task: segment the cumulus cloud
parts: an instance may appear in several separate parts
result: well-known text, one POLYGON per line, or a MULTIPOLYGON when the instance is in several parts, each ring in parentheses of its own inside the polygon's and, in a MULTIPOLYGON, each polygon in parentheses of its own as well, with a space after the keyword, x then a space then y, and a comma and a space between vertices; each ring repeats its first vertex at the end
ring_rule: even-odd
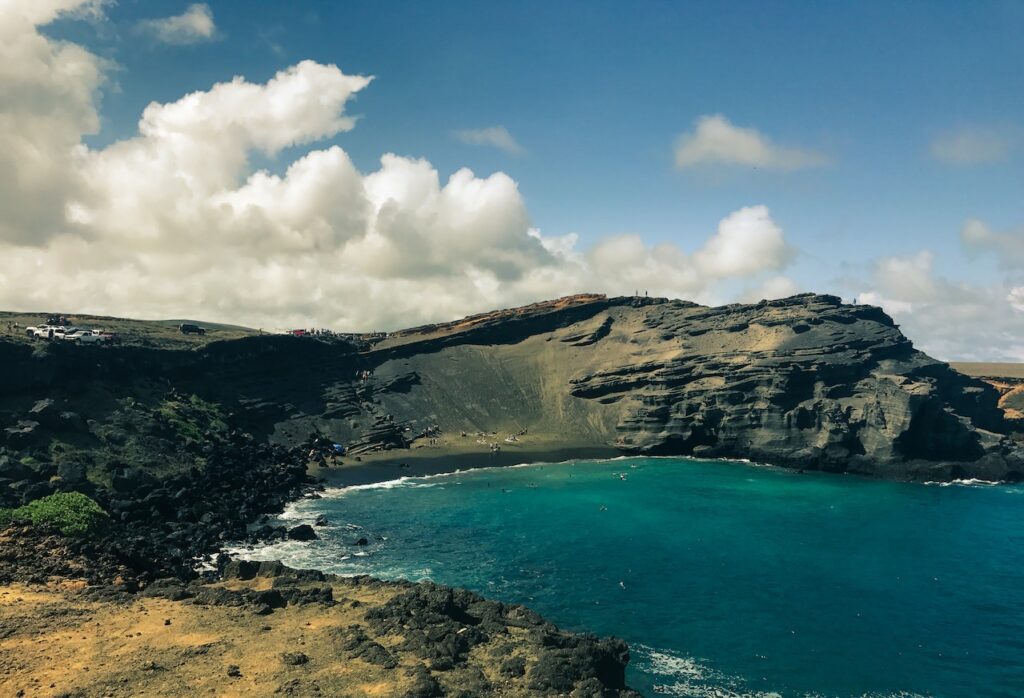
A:
POLYGON ((994 231, 983 221, 976 219, 968 219, 964 224, 961 230, 961 240, 968 251, 974 253, 991 252, 995 254, 1001 268, 1007 270, 1024 270, 1024 227, 1006 231, 994 231))
POLYGON ((454 137, 461 142, 470 145, 484 145, 497 148, 511 155, 519 156, 525 154, 525 150, 513 137, 505 127, 501 125, 477 129, 459 130, 454 132, 454 137))
POLYGON ((53 234, 62 226, 67 193, 77 189, 81 183, 77 169, 67 166, 83 136, 95 133, 99 127, 99 117, 95 107, 96 93, 103 81, 103 63, 98 57, 71 43, 50 41, 36 31, 36 26, 50 22, 59 16, 97 8, 96 3, 70 0, 48 0, 27 3, 0 2, 0 212, 0 240, 26 242, 53 234))
POLYGON ((166 44, 179 45, 198 43, 215 38, 216 28, 212 11, 206 3, 197 3, 189 6, 184 13, 166 18, 143 20, 137 26, 140 31, 149 35, 166 44))
POLYGON ((102 84, 104 64, 80 47, 47 39, 38 29, 61 12, 87 6, 69 1, 46 8, 26 1, 20 13, 0 5, 20 31, 10 32, 5 20, 0 67, 0 197, 5 213, 0 222, 0 307, 149 317, 192 317, 276 328, 314 325, 350 329, 392 328, 583 291, 630 293, 637 289, 700 300, 714 299, 725 285, 766 283, 766 288, 788 293, 790 286, 776 279, 794 254, 767 208, 753 205, 726 216, 692 252, 674 244, 647 245, 639 235, 619 235, 584 248, 575 234, 547 236, 534 228, 517 183, 501 171, 483 177, 463 168, 444 178, 429 161, 386 153, 372 172, 361 172, 341 146, 315 147, 311 144, 355 128, 346 106, 372 79, 310 61, 299 62, 260 84, 238 77, 166 103, 151 103, 140 116, 137 135, 94 149, 81 138, 97 130, 96 92, 102 84), (295 146, 307 146, 279 174, 253 168, 253 154, 276 156, 295 146))
POLYGON ((858 294, 858 302, 881 306, 900 324, 904 332, 931 355, 943 360, 1008 361, 1024 361, 1024 288, 1003 282, 986 286, 953 282, 937 274, 934 268, 934 255, 927 250, 908 256, 883 258, 876 261, 868 289, 858 294))
POLYGON ((702 116, 696 120, 693 131, 680 136, 674 146, 676 168, 683 169, 714 165, 720 165, 788 171, 828 165, 829 160, 824 154, 809 150, 775 144, 768 138, 755 129, 736 126, 721 114, 702 116))
POLYGON ((1002 130, 990 127, 964 127, 939 134, 929 144, 929 152, 934 159, 951 165, 974 165, 994 163, 1007 159, 1016 145, 1015 139, 1002 130))

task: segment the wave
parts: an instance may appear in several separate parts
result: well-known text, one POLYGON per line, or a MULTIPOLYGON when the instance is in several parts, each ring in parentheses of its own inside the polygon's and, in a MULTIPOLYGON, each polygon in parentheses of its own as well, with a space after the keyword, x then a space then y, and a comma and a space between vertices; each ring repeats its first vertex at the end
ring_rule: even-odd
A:
POLYGON ((955 485, 972 487, 979 486, 996 486, 1010 484, 1002 481, 991 481, 974 478, 966 478, 964 479, 957 479, 949 481, 928 481, 921 483, 924 485, 946 487, 955 485))
MULTIPOLYGON (((744 679, 717 670, 700 660, 666 650, 654 648, 640 643, 631 643, 631 647, 635 652, 632 665, 645 673, 658 678, 652 687, 656 695, 675 696, 690 698, 783 698, 780 692, 750 689, 744 686, 744 679)), ((872 692, 862 694, 857 698, 930 698, 926 695, 908 691, 872 692)), ((821 693, 803 693, 803 698, 826 698, 821 693)))
POLYGON ((659 679, 653 686, 654 692, 659 695, 676 696, 691 698, 782 698, 780 693, 745 689, 743 679, 725 674, 691 657, 633 642, 632 646, 637 652, 634 665, 638 669, 659 679))

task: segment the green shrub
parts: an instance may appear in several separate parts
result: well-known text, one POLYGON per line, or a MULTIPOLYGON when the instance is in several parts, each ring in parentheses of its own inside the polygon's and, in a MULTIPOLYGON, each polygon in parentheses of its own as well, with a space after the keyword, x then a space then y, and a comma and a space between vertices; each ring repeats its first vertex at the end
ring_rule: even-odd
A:
POLYGON ((186 441, 199 442, 205 440, 204 433, 211 432, 216 435, 227 431, 227 425, 224 420, 224 416, 219 406, 215 403, 205 401, 194 394, 187 397, 180 396, 173 399, 165 400, 156 410, 175 430, 180 437, 186 441))
POLYGON ((5 524, 14 519, 28 519, 35 525, 46 524, 54 526, 63 534, 69 536, 83 536, 98 529, 107 518, 107 513, 93 500, 80 492, 67 492, 54 494, 31 502, 15 509, 0 510, 0 524, 5 524))

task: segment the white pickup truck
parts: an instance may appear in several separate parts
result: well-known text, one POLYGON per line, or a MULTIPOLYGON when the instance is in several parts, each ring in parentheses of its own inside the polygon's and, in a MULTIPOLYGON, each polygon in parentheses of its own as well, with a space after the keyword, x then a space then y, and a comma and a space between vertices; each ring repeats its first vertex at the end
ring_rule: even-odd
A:
POLYGON ((82 344, 90 344, 105 343, 107 340, 100 332, 88 329, 74 329, 74 330, 63 334, 62 338, 67 341, 76 342, 82 344))

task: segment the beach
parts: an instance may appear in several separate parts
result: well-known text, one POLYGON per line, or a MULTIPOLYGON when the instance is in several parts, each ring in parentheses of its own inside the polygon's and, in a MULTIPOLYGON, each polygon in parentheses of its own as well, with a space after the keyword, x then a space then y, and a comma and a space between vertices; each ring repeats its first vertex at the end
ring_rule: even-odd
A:
POLYGON ((339 487, 377 483, 404 477, 420 477, 486 467, 509 466, 531 463, 553 463, 577 459, 595 460, 613 458, 623 454, 620 450, 608 445, 560 439, 554 436, 527 434, 510 443, 500 440, 500 451, 490 451, 485 441, 495 442, 498 436, 446 435, 438 439, 438 444, 414 443, 411 448, 383 451, 342 459, 342 464, 326 467, 311 463, 309 473, 315 477, 323 478, 328 486, 339 487))

